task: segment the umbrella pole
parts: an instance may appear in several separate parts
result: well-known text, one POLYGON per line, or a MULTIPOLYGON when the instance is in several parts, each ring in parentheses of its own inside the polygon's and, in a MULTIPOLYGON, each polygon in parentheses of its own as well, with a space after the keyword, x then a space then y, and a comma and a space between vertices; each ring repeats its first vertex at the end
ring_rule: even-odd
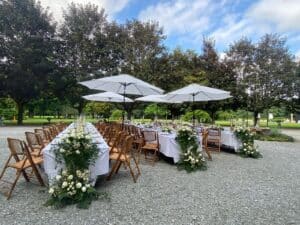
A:
POLYGON ((122 120, 122 128, 124 129, 125 115, 126 102, 125 101, 126 88, 126 84, 124 84, 123 100, 123 105, 122 120))
POLYGON ((193 128, 195 128, 195 111, 194 107, 195 109, 194 104, 195 95, 194 94, 192 95, 193 99, 192 105, 193 115, 193 128))

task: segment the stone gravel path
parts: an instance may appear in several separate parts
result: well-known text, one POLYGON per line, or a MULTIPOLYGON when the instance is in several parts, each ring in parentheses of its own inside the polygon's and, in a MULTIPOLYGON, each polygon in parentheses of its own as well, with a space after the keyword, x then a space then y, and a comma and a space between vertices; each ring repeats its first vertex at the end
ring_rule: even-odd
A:
MULTIPOLYGON (((109 192, 111 200, 101 200, 93 202, 89 210, 80 210, 73 206, 58 210, 51 209, 43 206, 48 194, 46 189, 20 179, 11 199, 7 202, 4 196, 0 194, 0 224, 72 224, 76 225, 87 224, 147 224, 151 225, 162 224, 189 224, 230 225, 234 224, 289 225, 300 225, 300 143, 256 142, 264 157, 260 159, 245 159, 231 153, 213 153, 213 161, 208 163, 208 171, 201 171, 189 174, 183 171, 178 171, 175 166, 161 160, 153 167, 143 162, 141 166, 142 174, 137 183, 133 183, 129 173, 123 169, 107 183, 103 178, 97 184, 97 190, 109 192)), ((33 130, 32 126, 27 128, 0 128, 0 166, 2 167, 8 155, 5 140, 6 136, 23 137, 24 130, 33 130)))

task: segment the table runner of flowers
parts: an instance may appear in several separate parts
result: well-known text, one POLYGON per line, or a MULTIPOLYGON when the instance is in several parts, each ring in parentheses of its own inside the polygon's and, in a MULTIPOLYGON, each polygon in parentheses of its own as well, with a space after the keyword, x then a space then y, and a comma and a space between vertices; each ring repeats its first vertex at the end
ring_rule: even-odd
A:
POLYGON ((203 170, 207 169, 207 167, 206 162, 204 157, 199 149, 199 144, 196 134, 189 128, 183 128, 178 131, 176 139, 181 149, 181 157, 178 163, 177 164, 178 169, 183 169, 187 171, 188 172, 190 172, 198 170, 203 170))
POLYGON ((64 162, 65 168, 56 176, 54 184, 49 188, 50 199, 44 204, 47 206, 53 206, 56 208, 61 208, 67 205, 73 204, 77 204, 77 207, 82 208, 88 208, 92 201, 98 199, 100 196, 105 197, 106 194, 98 193, 90 182, 89 177, 89 166, 94 164, 98 155, 98 149, 96 144, 92 143, 92 139, 88 134, 84 132, 85 123, 83 122, 77 121, 71 130, 57 147, 55 150, 55 154, 57 162, 60 163, 64 162))

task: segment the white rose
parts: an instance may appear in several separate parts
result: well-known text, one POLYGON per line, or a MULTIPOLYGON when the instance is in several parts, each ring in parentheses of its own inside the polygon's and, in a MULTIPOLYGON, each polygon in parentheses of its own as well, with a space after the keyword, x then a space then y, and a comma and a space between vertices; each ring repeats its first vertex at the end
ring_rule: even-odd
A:
POLYGON ((49 189, 49 194, 53 194, 54 193, 54 189, 52 188, 49 189))
POLYGON ((82 192, 86 192, 86 187, 83 187, 81 188, 82 192))
POLYGON ((76 154, 80 154, 80 151, 78 150, 76 150, 76 154))
POLYGON ((69 175, 67 179, 70 180, 74 179, 73 178, 73 175, 69 175))
POLYGON ((62 188, 64 188, 68 186, 68 184, 65 180, 62 184, 62 188))
POLYGON ((78 189, 82 187, 82 184, 80 182, 76 184, 76 188, 78 188, 78 189))
POLYGON ((63 170, 62 173, 63 176, 66 176, 67 175, 67 171, 63 170))
POLYGON ((88 188, 90 187, 90 184, 88 184, 84 185, 88 188))
POLYGON ((61 179, 61 175, 57 175, 56 178, 57 182, 58 181, 61 179))
POLYGON ((65 151, 66 150, 62 148, 61 150, 60 148, 60 153, 64 153, 65 151))

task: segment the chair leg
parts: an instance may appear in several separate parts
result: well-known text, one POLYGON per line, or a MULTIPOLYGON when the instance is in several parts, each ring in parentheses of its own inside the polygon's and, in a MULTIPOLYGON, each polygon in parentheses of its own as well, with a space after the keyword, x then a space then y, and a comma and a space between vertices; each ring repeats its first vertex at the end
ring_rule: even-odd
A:
POLYGON ((15 180, 14 181, 8 194, 7 200, 9 200, 14 189, 21 174, 21 171, 19 170, 18 169, 15 180))
POLYGON ((27 182, 31 181, 30 180, 25 170, 22 170, 22 174, 24 178, 26 181, 27 182))
POLYGON ((136 179, 133 171, 131 167, 130 162, 127 162, 127 164, 130 170, 131 176, 133 177, 134 183, 136 183, 136 179))
POLYGON ((122 163, 120 162, 117 168, 115 173, 119 173, 118 172, 120 168, 122 163))
POLYGON ((106 180, 110 180, 112 176, 115 172, 117 168, 118 167, 120 162, 118 161, 116 161, 114 165, 111 170, 111 171, 106 179, 106 180))
POLYGON ((38 180, 41 185, 41 186, 45 186, 45 184, 38 170, 35 165, 32 165, 32 168, 34 173, 38 180))
POLYGON ((138 165, 137 161, 134 156, 133 159, 135 163, 136 167, 138 171, 138 175, 140 175, 141 174, 140 169, 138 165))
POLYGON ((204 149, 207 155, 209 160, 212 160, 212 158, 208 148, 207 147, 206 145, 204 148, 204 149))
POLYGON ((10 155, 9 159, 7 160, 3 169, 0 176, 0 180, 1 180, 5 172, 8 167, 9 162, 12 156, 10 155))

